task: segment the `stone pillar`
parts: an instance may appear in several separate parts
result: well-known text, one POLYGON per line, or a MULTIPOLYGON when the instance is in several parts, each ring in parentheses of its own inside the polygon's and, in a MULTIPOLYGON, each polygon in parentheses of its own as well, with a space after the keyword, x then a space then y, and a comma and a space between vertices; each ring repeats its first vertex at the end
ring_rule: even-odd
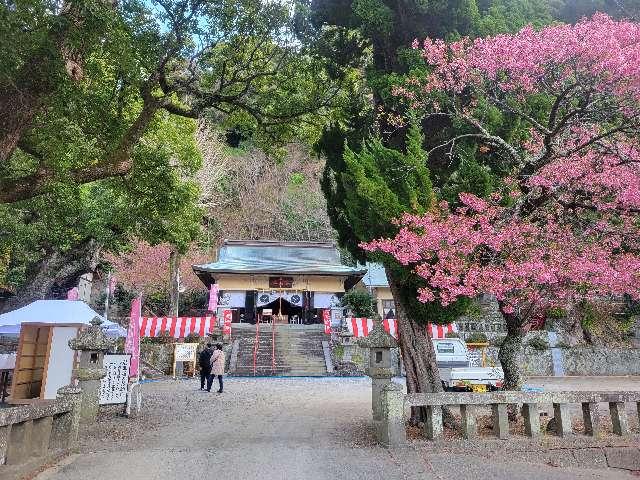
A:
POLYGON ((51 430, 50 445, 50 449, 55 450, 76 449, 78 442, 78 438, 82 399, 81 391, 80 387, 66 386, 59 389, 57 392, 58 399, 67 401, 70 405, 70 411, 54 417, 51 430))
POLYGON ((442 408, 441 406, 428 405, 425 407, 426 411, 426 417, 424 425, 424 434, 427 439, 431 440, 435 440, 442 436, 443 431, 442 408))
POLYGON ((384 330, 381 320, 378 317, 374 322, 374 327, 371 331, 368 336, 358 342, 360 347, 369 349, 369 361, 367 370, 367 374, 372 378, 372 411, 374 421, 380 421, 382 417, 382 405, 381 396, 384 387, 390 384, 393 373, 391 366, 391 357, 390 350, 397 346, 395 339, 384 330))
POLYGON ((509 435, 509 424, 507 408, 507 404, 492 404, 492 409, 493 431, 496 437, 502 439, 506 439, 509 435))
POLYGON ((540 416, 539 411, 538 404, 532 403, 524 403, 523 406, 523 414, 524 418, 525 430, 526 435, 533 438, 537 438, 541 435, 540 422, 540 416))
POLYGON ((20 423, 13 424, 10 433, 6 457, 6 464, 10 465, 14 465, 23 463, 31 456, 32 448, 33 420, 28 420, 20 423))
POLYGON ((352 362, 353 350, 355 346, 353 343, 353 336, 347 331, 345 332, 341 332, 338 334, 343 351, 343 354, 341 360, 343 362, 352 362))
POLYGON ((407 442, 404 415, 404 395, 403 388, 399 385, 394 383, 390 383, 382 389, 382 418, 376 428, 378 441, 384 446, 388 448, 395 448, 404 446, 407 442))
POLYGON ((565 437, 573 435, 570 408, 569 404, 559 403, 553 403, 554 414, 554 418, 556 430, 557 435, 561 437, 565 437))
POLYGON ((82 391, 81 418, 82 422, 91 422, 96 420, 99 406, 99 395, 100 381, 106 374, 103 365, 104 353, 113 347, 114 341, 106 337, 100 326, 102 321, 99 317, 95 317, 88 328, 81 330, 77 337, 69 341, 70 348, 80 352, 80 361, 75 373, 82 391))
POLYGON ((6 463, 6 459, 9 442, 12 426, 11 424, 8 425, 0 426, 0 467, 6 463))
POLYGON ((599 435, 599 422, 598 403, 584 402, 582 405, 583 420, 584 426, 584 431, 585 435, 594 436, 594 437, 599 435))
POLYGON ((476 410, 476 405, 460 404, 461 421, 462 433, 463 438, 468 439, 474 439, 477 435, 476 410))
POLYGON ((613 429, 613 432, 617 435, 624 436, 629 435, 630 431, 627 418, 624 402, 610 402, 609 406, 613 429))
POLYGON ((33 420, 32 437, 32 444, 33 456, 39 457, 45 455, 49 448, 50 439, 52 428, 53 417, 49 416, 33 420))

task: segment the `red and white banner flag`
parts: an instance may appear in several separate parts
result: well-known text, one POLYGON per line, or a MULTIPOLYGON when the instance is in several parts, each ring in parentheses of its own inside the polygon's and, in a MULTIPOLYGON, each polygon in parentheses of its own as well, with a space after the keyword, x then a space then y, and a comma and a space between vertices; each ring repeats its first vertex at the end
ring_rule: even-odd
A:
POLYGON ((357 318, 353 317, 346 319, 348 329, 351 334, 355 337, 364 337, 368 336, 369 332, 373 327, 373 320, 366 318, 357 318))
POLYGON ((142 317, 141 319, 139 332, 141 337, 156 337, 165 334, 174 338, 183 338, 191 334, 196 334, 203 337, 214 330, 216 316, 207 316, 205 317, 142 317))
POLYGON ((130 377, 137 377, 139 373, 140 343, 140 337, 139 322, 141 314, 142 298, 140 296, 132 300, 130 315, 130 321, 125 344, 125 353, 131 354, 130 371, 130 377))
POLYGON ((218 305, 218 299, 219 285, 217 284, 211 284, 210 287, 209 294, 208 311, 211 312, 215 313, 218 305))
POLYGON ((397 339, 398 337, 398 332, 397 323, 396 319, 384 319, 383 322, 383 326, 386 332, 388 333, 392 336, 397 339))
POLYGON ((223 335, 230 335, 231 333, 232 314, 232 310, 231 310, 225 309, 227 310, 223 310, 223 335))
POLYGON ((322 312, 322 316, 325 329, 325 334, 331 334, 331 314, 329 309, 324 309, 322 312))
POLYGON ((427 332, 430 338, 441 339, 446 337, 447 333, 453 333, 458 332, 457 324, 453 323, 444 325, 440 325, 428 323, 427 326, 427 332))

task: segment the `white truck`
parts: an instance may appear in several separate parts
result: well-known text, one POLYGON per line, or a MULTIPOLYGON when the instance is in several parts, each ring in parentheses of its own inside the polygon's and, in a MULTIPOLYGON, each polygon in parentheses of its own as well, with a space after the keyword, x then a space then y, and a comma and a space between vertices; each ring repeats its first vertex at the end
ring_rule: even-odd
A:
POLYGON ((490 367, 474 366, 466 344, 459 338, 448 338, 444 339, 433 339, 433 341, 437 364, 445 391, 465 391, 482 392, 498 390, 503 387, 504 375, 502 369, 498 367, 490 367))

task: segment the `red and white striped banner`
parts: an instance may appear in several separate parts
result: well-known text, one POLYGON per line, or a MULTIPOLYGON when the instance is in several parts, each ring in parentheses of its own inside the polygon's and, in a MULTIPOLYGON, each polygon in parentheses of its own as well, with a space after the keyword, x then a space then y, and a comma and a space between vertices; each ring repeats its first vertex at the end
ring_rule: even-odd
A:
MULTIPOLYGON (((366 318, 347 318, 346 321, 349 332, 355 337, 366 337, 373 328, 373 320, 366 318)), ((383 326, 385 331, 397 339, 397 323, 396 319, 383 319, 383 326)))
POLYGON ((457 324, 453 323, 444 325, 440 325, 428 323, 427 326, 427 332, 431 338, 439 339, 446 338, 446 333, 453 333, 458 332, 457 324))
MULTIPOLYGON (((349 332, 355 337, 366 337, 373 328, 373 320, 366 318, 347 318, 346 321, 349 332)), ((444 325, 438 325, 429 323, 426 328, 428 333, 431 338, 446 338, 446 334, 458 332, 457 326, 455 323, 444 325)), ((398 338, 397 319, 383 319, 384 330, 395 338, 398 338)))
POLYGON ((140 337, 156 337, 165 332, 171 337, 176 338, 183 338, 191 334, 197 334, 202 337, 214 330, 216 317, 214 316, 208 316, 204 317, 140 317, 140 337))
POLYGON ((233 315, 233 314, 232 310, 226 309, 224 310, 223 311, 223 335, 227 335, 225 336, 231 335, 231 326, 233 315))

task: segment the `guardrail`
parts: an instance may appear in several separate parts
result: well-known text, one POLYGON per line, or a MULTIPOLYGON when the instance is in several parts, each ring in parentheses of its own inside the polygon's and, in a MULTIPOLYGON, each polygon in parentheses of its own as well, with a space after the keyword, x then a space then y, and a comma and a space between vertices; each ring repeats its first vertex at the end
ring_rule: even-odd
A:
POLYGON ((64 387, 58 390, 58 396, 57 400, 43 401, 34 404, 17 406, 0 409, 0 465, 25 463, 33 458, 43 457, 49 453, 58 452, 72 449, 77 446, 80 415, 81 389, 77 387, 64 387))
POLYGON ((599 402, 608 404, 614 434, 622 436, 631 434, 625 404, 630 402, 635 405, 635 414, 640 418, 640 392, 549 392, 541 393, 519 392, 461 393, 404 394, 401 386, 391 383, 382 388, 382 418, 376 426, 378 440, 385 446, 394 447, 406 443, 405 416, 405 406, 426 407, 426 420, 424 424, 424 434, 427 439, 434 440, 443 434, 442 406, 459 406, 461 418, 461 433, 464 438, 470 439, 478 436, 477 423, 477 408, 490 406, 491 410, 494 437, 505 439, 509 437, 509 424, 507 406, 511 404, 522 404, 525 430, 525 435, 534 438, 542 435, 540 425, 540 406, 552 404, 554 414, 556 435, 562 437, 573 436, 571 404, 580 404, 585 435, 596 436, 600 432, 599 402))

